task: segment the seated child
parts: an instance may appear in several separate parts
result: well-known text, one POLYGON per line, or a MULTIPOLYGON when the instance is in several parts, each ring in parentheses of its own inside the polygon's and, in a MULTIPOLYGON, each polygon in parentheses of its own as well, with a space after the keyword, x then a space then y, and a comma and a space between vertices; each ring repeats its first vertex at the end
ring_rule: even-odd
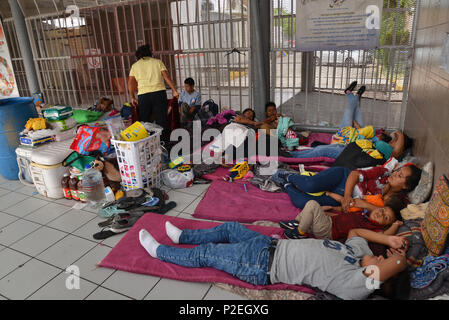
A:
POLYGON ((180 107, 181 124, 186 123, 189 119, 191 120, 194 118, 195 114, 202 105, 201 94, 197 91, 195 91, 195 83, 192 78, 188 78, 184 81, 185 89, 181 94, 178 101, 180 107))
POLYGON ((281 221, 280 226, 285 229, 284 235, 290 239, 302 239, 307 237, 307 234, 312 235, 316 238, 321 239, 326 238, 340 241, 344 241, 347 237, 348 233, 351 229, 358 228, 366 229, 390 235, 394 235, 402 224, 400 213, 387 206, 370 210, 366 209, 364 213, 346 213, 330 214, 325 212, 318 202, 310 200, 298 215, 295 220, 289 221, 281 221))

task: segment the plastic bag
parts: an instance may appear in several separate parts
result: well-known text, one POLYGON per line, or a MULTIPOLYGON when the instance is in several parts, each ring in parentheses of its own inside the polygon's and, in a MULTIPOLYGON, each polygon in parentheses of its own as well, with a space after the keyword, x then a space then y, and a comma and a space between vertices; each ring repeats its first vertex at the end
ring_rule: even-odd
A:
POLYGON ((92 152, 99 151, 103 154, 107 154, 111 149, 110 134, 107 129, 103 129, 99 127, 92 127, 84 125, 79 128, 76 136, 70 148, 71 149, 83 155, 88 155, 92 152))
POLYGON ((171 188, 176 189, 180 189, 190 187, 193 183, 194 179, 194 175, 192 171, 192 170, 185 172, 180 172, 176 170, 166 170, 162 172, 162 179, 165 185, 171 188))

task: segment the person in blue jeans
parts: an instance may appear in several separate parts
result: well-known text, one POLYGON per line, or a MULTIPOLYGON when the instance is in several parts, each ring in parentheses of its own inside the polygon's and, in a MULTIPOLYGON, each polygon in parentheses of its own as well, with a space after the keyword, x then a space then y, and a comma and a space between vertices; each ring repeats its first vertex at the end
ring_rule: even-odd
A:
POLYGON ((327 191, 344 196, 346 183, 351 171, 350 169, 342 167, 331 167, 331 168, 324 170, 313 176, 308 176, 297 174, 292 174, 292 172, 282 170, 278 170, 270 179, 279 185, 282 185, 289 196, 294 206, 302 209, 309 201, 314 200, 323 206, 339 206, 340 204, 333 198, 324 194, 320 196, 312 195, 309 193, 318 193, 323 191, 327 191))
POLYGON ((174 244, 198 244, 193 248, 184 248, 159 244, 145 228, 139 231, 139 241, 150 256, 165 262, 192 268, 211 267, 228 273, 243 281, 256 285, 265 285, 281 283, 313 286, 343 299, 363 299, 379 288, 381 283, 395 276, 406 268, 407 239, 401 237, 385 235, 368 230, 360 229, 350 230, 346 244, 327 239, 279 240, 251 230, 236 222, 228 222, 211 229, 182 230, 166 221, 166 233, 174 244), (368 241, 379 243, 391 247, 387 254, 387 258, 374 256, 368 245, 368 241), (378 273, 372 273, 370 266, 375 267, 378 273))
MULTIPOLYGON (((364 127, 363 122, 362 113, 360 107, 360 100, 362 96, 366 89, 366 87, 362 86, 355 95, 352 92, 357 85, 357 81, 354 81, 345 91, 348 101, 348 103, 344 113, 340 129, 346 127, 364 127)), ((309 158, 326 157, 336 159, 342 153, 346 146, 341 144, 331 144, 327 145, 321 145, 314 148, 308 150, 298 151, 294 151, 290 153, 294 158, 309 158)))

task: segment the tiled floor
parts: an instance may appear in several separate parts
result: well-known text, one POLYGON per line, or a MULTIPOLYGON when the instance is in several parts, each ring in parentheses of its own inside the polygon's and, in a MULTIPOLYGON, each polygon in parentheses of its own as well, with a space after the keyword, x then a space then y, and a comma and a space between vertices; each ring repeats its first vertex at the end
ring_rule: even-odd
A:
MULTIPOLYGON (((0 299, 72 299, 77 300, 114 299, 161 300, 165 299, 202 300, 235 300, 244 298, 218 288, 208 283, 198 283, 184 282, 102 268, 96 266, 125 235, 118 235, 102 241, 93 240, 92 235, 100 230, 97 224, 105 219, 99 217, 94 211, 88 208, 77 210, 72 208, 76 202, 64 199, 54 200, 40 196, 34 188, 25 186, 17 181, 9 181, 0 177, 0 299), (67 289, 77 284, 65 269, 72 265, 78 266, 80 276, 78 289, 67 289)), ((190 188, 181 190, 167 190, 171 200, 177 202, 177 207, 167 215, 189 218, 206 192, 208 185, 196 185, 190 188)))

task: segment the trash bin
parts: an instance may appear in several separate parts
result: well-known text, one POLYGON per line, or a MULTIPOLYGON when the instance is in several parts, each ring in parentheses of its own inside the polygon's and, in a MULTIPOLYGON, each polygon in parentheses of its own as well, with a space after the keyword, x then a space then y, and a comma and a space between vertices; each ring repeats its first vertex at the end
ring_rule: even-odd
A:
POLYGON ((22 97, 18 98, 9 98, 0 100, 0 174, 5 178, 11 180, 18 180, 18 176, 19 170, 17 162, 17 157, 15 150, 19 145, 19 141, 18 134, 23 130, 26 123, 29 118, 35 118, 38 116, 32 98, 30 97, 22 97))

